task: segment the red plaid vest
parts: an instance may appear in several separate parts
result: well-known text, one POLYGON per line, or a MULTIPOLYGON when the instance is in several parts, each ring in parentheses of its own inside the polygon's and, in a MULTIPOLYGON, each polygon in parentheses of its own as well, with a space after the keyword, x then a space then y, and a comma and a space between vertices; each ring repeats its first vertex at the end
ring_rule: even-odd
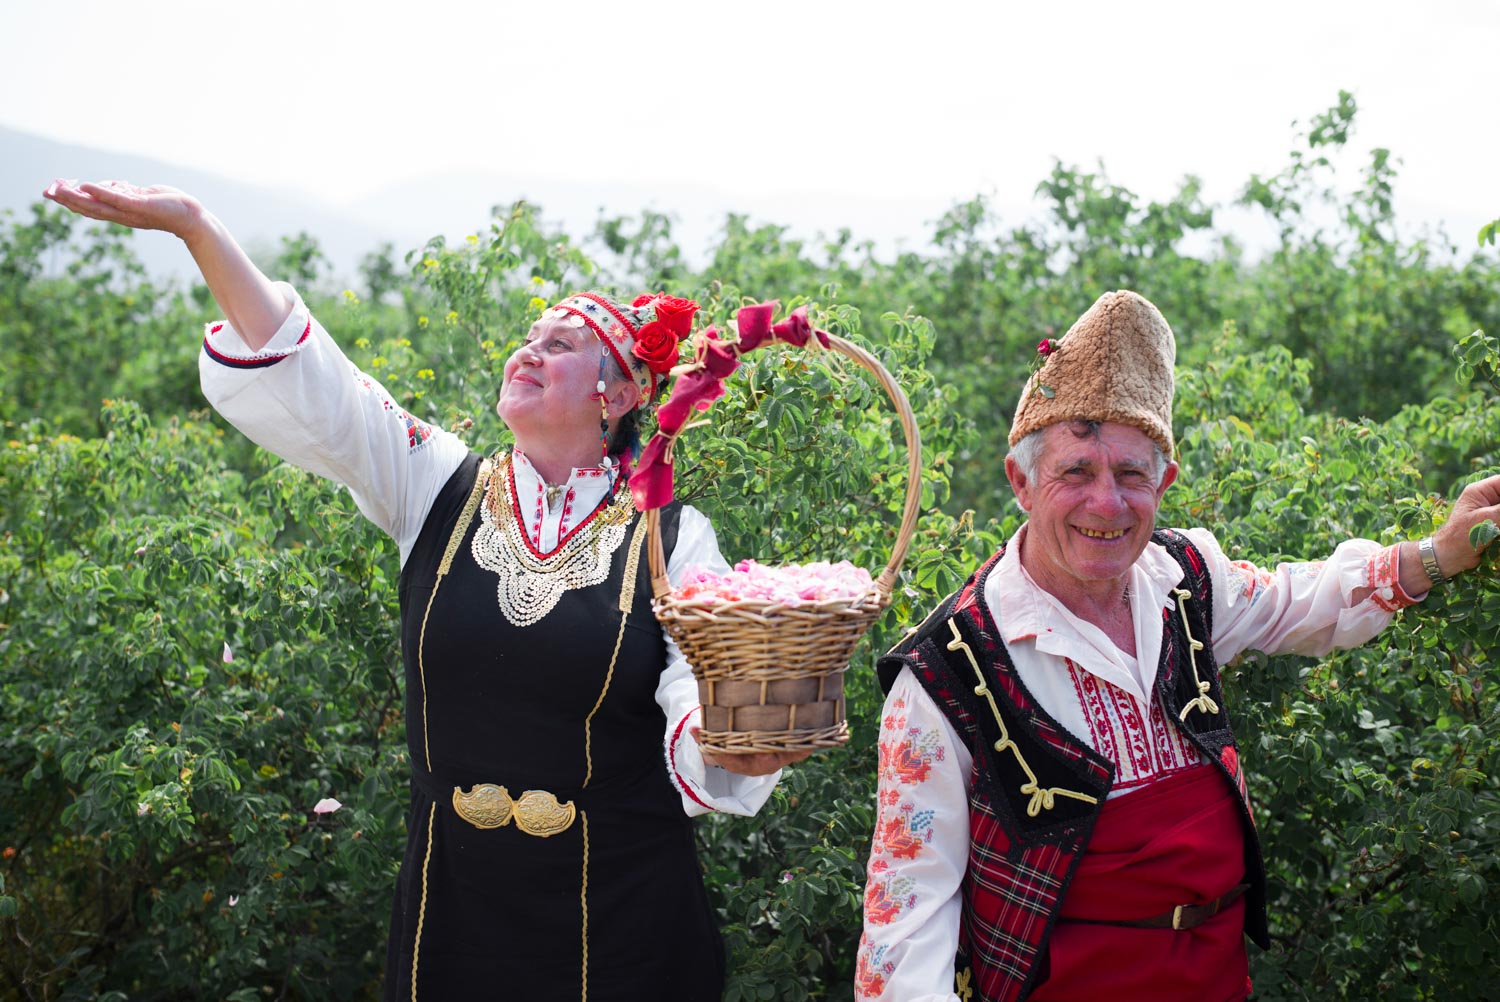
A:
MULTIPOLYGON (((965 741, 973 759, 969 798, 970 846, 956 964, 961 997, 996 1002, 1019 1000, 1046 977, 1046 943, 1114 777, 1114 764, 1072 736, 1045 712, 1022 683, 982 597, 985 581, 1004 553, 1003 545, 961 588, 942 603, 913 634, 879 660, 877 671, 887 692, 902 667, 909 668, 965 741), (1068 793, 1092 797, 1092 804, 1068 793)), ((1163 609, 1164 640, 1156 681, 1157 694, 1168 718, 1178 722, 1187 738, 1218 767, 1237 792, 1243 820, 1247 892, 1246 932, 1259 946, 1268 947, 1265 874, 1245 785, 1212 651, 1212 585, 1203 557, 1179 531, 1157 529, 1152 539, 1169 551, 1185 571, 1187 623, 1174 602, 1163 609), (1213 713, 1199 703, 1199 682, 1207 682, 1213 713), (1195 664, 1190 638, 1203 644, 1195 664)))

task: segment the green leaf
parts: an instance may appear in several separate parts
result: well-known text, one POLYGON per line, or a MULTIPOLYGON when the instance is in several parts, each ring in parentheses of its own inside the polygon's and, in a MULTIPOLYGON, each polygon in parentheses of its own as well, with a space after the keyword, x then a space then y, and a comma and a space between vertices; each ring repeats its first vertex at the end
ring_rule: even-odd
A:
POLYGON ((1496 538, 1500 538, 1500 527, 1492 520, 1487 520, 1477 524, 1470 529, 1468 537, 1471 548, 1480 553, 1493 542, 1496 538))

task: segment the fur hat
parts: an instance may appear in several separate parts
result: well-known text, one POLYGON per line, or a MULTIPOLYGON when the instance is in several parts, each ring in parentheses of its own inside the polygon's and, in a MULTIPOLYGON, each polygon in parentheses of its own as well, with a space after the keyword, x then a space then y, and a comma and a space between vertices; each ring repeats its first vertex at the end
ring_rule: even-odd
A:
POLYGON ((1169 459, 1173 455, 1172 404, 1174 389, 1175 339, 1164 317, 1153 304, 1136 293, 1122 290, 1103 294, 1061 339, 1043 341, 1037 348, 1046 361, 1029 379, 1019 401, 1008 439, 1012 447, 1027 435, 1055 423, 1081 420, 1116 423, 1138 427, 1154 441, 1169 459))

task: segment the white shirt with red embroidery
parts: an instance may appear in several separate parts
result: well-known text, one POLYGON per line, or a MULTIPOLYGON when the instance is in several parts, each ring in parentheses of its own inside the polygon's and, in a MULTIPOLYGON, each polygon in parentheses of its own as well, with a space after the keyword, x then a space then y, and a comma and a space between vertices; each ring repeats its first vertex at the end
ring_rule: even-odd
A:
MULTIPOLYGON (((908 670, 901 671, 885 702, 880 732, 877 820, 867 872, 863 933, 857 958, 856 998, 886 1002, 958 1002, 953 986, 964 878, 969 850, 968 789, 973 759, 945 716, 908 670)), ((1170 591, 1184 578, 1181 568, 1164 548, 1151 542, 1131 570, 1129 586, 1138 656, 1131 657, 1031 580, 1019 561, 1027 528, 1022 527, 986 580, 983 595, 1021 679, 1040 705, 1074 736, 1116 764, 1112 798, 1202 762, 1202 755, 1167 722, 1153 693, 1162 640, 1161 608, 1177 604, 1170 591)), ((1207 561, 1213 588, 1213 652, 1220 665, 1248 650, 1316 655, 1366 642, 1387 625, 1396 611, 1416 601, 1399 587, 1396 549, 1365 540, 1346 541, 1325 561, 1283 564, 1271 571, 1229 559, 1207 529, 1185 531, 1207 561)))
MULTIPOLYGON (((455 435, 418 419, 399 406, 379 382, 353 365, 308 310, 291 285, 277 283, 292 312, 262 350, 252 352, 231 325, 222 321, 208 325, 199 367, 201 387, 212 406, 251 440, 284 460, 347 487, 360 511, 396 541, 403 567, 437 495, 471 450, 455 435)), ((781 774, 747 778, 705 764, 690 731, 701 724, 697 688, 690 666, 674 642, 667 637, 667 660, 655 696, 665 715, 664 753, 670 776, 689 816, 712 811, 753 815, 769 797, 781 774)), ((544 496, 546 485, 518 452, 511 467, 531 540, 544 553, 613 489, 612 475, 601 469, 574 469, 561 504, 530 512, 526 500, 544 496)), ((676 583, 687 568, 698 565, 720 574, 727 570, 710 521, 694 508, 682 507, 677 544, 668 561, 668 578, 676 583)))

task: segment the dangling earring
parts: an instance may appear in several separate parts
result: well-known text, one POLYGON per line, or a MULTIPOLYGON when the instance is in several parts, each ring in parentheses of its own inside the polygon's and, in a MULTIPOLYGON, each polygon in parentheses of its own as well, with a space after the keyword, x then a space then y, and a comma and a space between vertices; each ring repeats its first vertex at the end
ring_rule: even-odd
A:
POLYGON ((609 455, 609 445, 608 400, 606 395, 607 385, 605 381, 606 354, 601 352, 599 375, 594 396, 599 400, 601 407, 601 466, 608 471, 613 465, 613 459, 609 455))

